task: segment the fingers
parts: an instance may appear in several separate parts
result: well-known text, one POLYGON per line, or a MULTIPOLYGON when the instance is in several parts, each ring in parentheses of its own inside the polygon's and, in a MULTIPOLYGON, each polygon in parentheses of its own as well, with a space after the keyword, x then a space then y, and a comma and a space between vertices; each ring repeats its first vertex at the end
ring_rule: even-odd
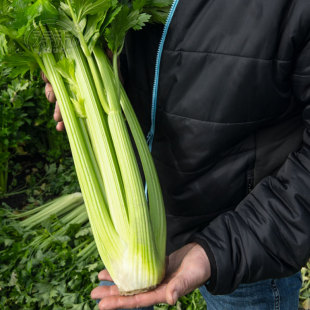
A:
POLYGON ((170 305, 174 305, 179 297, 183 296, 192 291, 206 282, 209 278, 211 273, 210 268, 210 263, 208 258, 203 248, 197 244, 191 244, 194 246, 190 247, 190 251, 184 256, 183 260, 175 274, 169 282, 167 286, 166 295, 166 300, 170 305))
POLYGON ((108 50, 107 48, 106 53, 108 57, 111 62, 113 61, 113 53, 109 48, 108 50))
POLYGON ((45 83, 49 83, 49 81, 44 73, 44 72, 41 71, 41 77, 45 83))
POLYGON ((60 122, 58 122, 56 126, 56 130, 59 131, 64 131, 65 129, 64 122, 62 121, 60 122))
POLYGON ((91 294, 91 298, 94 299, 100 299, 104 298, 108 296, 114 296, 119 295, 119 291, 116 285, 111 285, 113 286, 99 286, 92 290, 91 294))
POLYGON ((54 120, 57 122, 61 122, 62 120, 62 118, 59 106, 57 102, 56 102, 55 106, 54 115, 54 120))
MULTIPOLYGON (((192 291, 207 281, 210 277, 210 263, 205 251, 200 245, 193 243, 177 251, 172 255, 169 256, 169 262, 168 266, 170 273, 166 277, 162 284, 152 291, 131 296, 119 296, 117 292, 117 288, 99 288, 94 290, 91 297, 96 297, 101 300, 99 304, 99 309, 101 310, 112 309, 145 307, 160 303, 166 303, 173 305, 177 302, 178 298, 192 291)), ((111 279, 107 271, 101 271, 99 278, 104 280, 111 279)))
POLYGON ((164 302, 166 303, 165 292, 166 286, 164 285, 154 290, 149 292, 131 296, 122 296, 116 295, 103 297, 98 306, 100 310, 105 310, 110 309, 108 310, 127 308, 141 308, 164 302))
POLYGON ((59 106, 57 102, 58 101, 56 101, 54 113, 54 117, 53 115, 55 121, 58 122, 56 126, 56 130, 59 131, 63 131, 65 129, 64 122, 63 123, 62 118, 59 106))
POLYGON ((57 123, 56 128, 57 131, 64 131, 65 129, 64 123, 62 120, 61 112, 60 111, 59 106, 56 101, 56 97, 51 84, 50 85, 49 81, 43 72, 41 72, 41 77, 46 84, 45 89, 45 93, 46 97, 49 102, 54 103, 56 102, 54 113, 54 119, 57 123))
POLYGON ((100 271, 98 275, 98 279, 101 281, 113 281, 109 273, 105 268, 104 270, 100 271))
POLYGON ((47 98, 49 102, 54 103, 56 100, 56 98, 51 84, 49 83, 47 83, 45 87, 45 92, 46 98, 47 98))
POLYGON ((165 297, 168 304, 173 305, 175 305, 179 297, 183 296, 190 292, 189 285, 187 282, 186 278, 181 275, 174 277, 169 283, 168 283, 165 297))
MULTIPOLYGON (((109 309, 130 308, 144 307, 152 305, 159 303, 166 302, 165 297, 165 291, 168 284, 162 284, 154 290, 136 295, 130 296, 120 296, 119 291, 116 285, 108 286, 100 286, 95 288, 91 293, 91 299, 100 299, 99 308, 101 310, 109 309)), ((99 280, 104 281, 112 281, 111 277, 108 271, 106 269, 101 271, 98 275, 99 280)))

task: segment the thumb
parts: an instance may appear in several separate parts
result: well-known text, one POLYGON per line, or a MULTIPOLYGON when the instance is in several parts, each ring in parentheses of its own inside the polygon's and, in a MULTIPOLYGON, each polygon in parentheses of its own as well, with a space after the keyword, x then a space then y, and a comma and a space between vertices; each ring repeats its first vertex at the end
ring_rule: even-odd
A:
POLYGON ((175 305, 179 297, 183 296, 187 293, 188 293, 189 288, 186 280, 184 276, 180 275, 178 275, 169 282, 167 286, 166 293, 166 299, 167 303, 171 305, 175 305))

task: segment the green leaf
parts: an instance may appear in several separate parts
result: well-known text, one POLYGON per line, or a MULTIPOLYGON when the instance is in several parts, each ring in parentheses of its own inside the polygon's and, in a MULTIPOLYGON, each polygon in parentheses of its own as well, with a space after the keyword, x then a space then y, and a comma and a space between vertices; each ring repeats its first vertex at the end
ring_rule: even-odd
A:
POLYGON ((119 12, 115 17, 110 26, 106 29, 105 34, 106 39, 109 47, 112 52, 116 54, 119 54, 123 46, 126 33, 129 29, 140 30, 150 18, 151 16, 144 13, 140 14, 139 10, 131 9, 128 6, 124 5, 119 12))
POLYGON ((0 33, 2 33, 7 36, 14 39, 17 37, 17 31, 9 28, 5 26, 2 23, 0 26, 0 33))
POLYGON ((83 310, 91 310, 90 306, 86 303, 85 302, 83 310))
POLYGON ((61 11, 65 13, 68 17, 72 17, 71 14, 70 7, 68 6, 69 5, 63 2, 62 3, 61 1, 60 6, 61 11))
POLYGON ((16 272, 14 270, 11 275, 10 281, 8 285, 10 286, 14 286, 16 285, 18 281, 16 272))
POLYGON ((3 57, 1 66, 8 68, 10 68, 9 75, 11 78, 15 78, 18 76, 24 76, 29 70, 31 74, 32 73, 38 68, 37 62, 35 60, 31 55, 23 53, 12 55, 7 55, 3 57))
POLYGON ((83 32, 86 26, 87 22, 87 18, 86 17, 82 19, 81 20, 78 25, 79 28, 81 32, 83 32))
POLYGON ((74 106, 75 110, 76 113, 78 117, 82 118, 86 118, 86 114, 84 102, 84 99, 80 98, 79 100, 73 99, 75 98, 70 98, 74 106))
POLYGON ((148 0, 136 0, 132 1, 132 7, 136 10, 140 10, 149 2, 151 1, 148 0))
POLYGON ((88 265, 87 268, 89 272, 93 271, 94 269, 95 271, 98 266, 98 263, 93 263, 95 264, 88 265))
POLYGON ((56 67, 57 71, 67 80, 75 83, 75 65, 73 60, 64 57, 57 63, 56 67))
POLYGON ((6 34, 0 33, 0 59, 8 53, 8 49, 7 42, 5 35, 6 34))
POLYGON ((49 296, 51 299, 58 296, 59 294, 57 290, 55 289, 51 289, 49 293, 49 296))
POLYGON ((109 0, 98 0, 94 2, 87 1, 82 9, 81 15, 84 17, 87 15, 97 15, 99 11, 100 12, 107 12, 108 10, 111 6, 111 1, 109 0))
POLYGON ((11 246, 13 244, 14 240, 10 239, 4 239, 4 243, 5 247, 11 246))
POLYGON ((69 87, 71 91, 75 96, 74 98, 70 98, 74 106, 76 112, 79 117, 84 118, 86 117, 86 114, 84 102, 84 98, 83 98, 78 85, 76 81, 75 74, 75 64, 73 60, 67 58, 63 58, 57 63, 56 67, 57 71, 63 76, 69 85, 69 87))
POLYGON ((110 9, 107 14, 103 24, 102 27, 102 31, 104 31, 106 27, 110 25, 114 19, 118 14, 122 8, 122 6, 116 6, 114 7, 112 8, 114 9, 110 9))
POLYGON ((92 235, 92 232, 90 227, 85 227, 87 228, 80 229, 78 233, 75 236, 75 238, 78 238, 83 236, 92 235))
POLYGON ((88 18, 87 25, 85 32, 84 37, 87 43, 90 41, 90 40, 95 34, 99 33, 101 25, 105 21, 105 17, 107 12, 103 11, 96 15, 93 15, 88 18))
POLYGON ((173 1, 174 0, 149 0, 148 2, 148 6, 151 7, 155 8, 158 7, 158 8, 169 7, 172 5, 173 1))
POLYGON ((145 25, 150 19, 151 16, 149 14, 143 13, 141 14, 139 14, 136 21, 136 24, 131 27, 135 30, 139 30, 142 29, 145 25))
POLYGON ((64 295, 66 296, 62 298, 62 302, 65 307, 72 307, 76 302, 78 298, 78 294, 71 293, 71 294, 68 293, 64 295))
POLYGON ((29 7, 26 14, 29 21, 33 21, 35 19, 41 21, 42 24, 46 24, 55 25, 56 22, 58 17, 58 12, 56 8, 52 5, 50 0, 37 0, 33 5, 29 7))
MULTIPOLYGON (((76 37, 78 38, 79 37, 79 33, 77 28, 75 24, 74 23, 63 10, 60 10, 59 14, 59 18, 57 22, 57 26, 58 26, 62 29, 72 34, 76 37)), ((67 8, 65 5, 64 7, 67 9, 67 8)))

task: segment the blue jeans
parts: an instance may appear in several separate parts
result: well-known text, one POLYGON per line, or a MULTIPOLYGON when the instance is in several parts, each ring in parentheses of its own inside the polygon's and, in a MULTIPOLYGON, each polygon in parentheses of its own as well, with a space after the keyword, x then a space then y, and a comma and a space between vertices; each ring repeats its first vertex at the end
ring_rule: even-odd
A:
MULTIPOLYGON (((298 310, 299 291, 302 283, 300 272, 296 274, 287 278, 266 280, 248 284, 241 284, 233 293, 225 295, 213 295, 208 292, 205 286, 201 286, 199 289, 207 304, 207 310, 298 310)), ((113 285, 113 282, 103 281, 99 285, 113 285)), ((153 310, 153 307, 138 308, 138 310, 153 310)))

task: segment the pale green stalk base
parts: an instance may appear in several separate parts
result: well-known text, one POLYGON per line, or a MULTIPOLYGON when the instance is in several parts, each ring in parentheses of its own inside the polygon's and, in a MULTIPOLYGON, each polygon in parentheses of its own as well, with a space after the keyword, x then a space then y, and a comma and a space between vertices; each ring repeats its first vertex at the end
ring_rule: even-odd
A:
POLYGON ((130 296, 143 293, 153 290, 157 287, 157 285, 153 285, 155 286, 152 286, 142 289, 130 291, 119 291, 120 295, 123 296, 130 296))

